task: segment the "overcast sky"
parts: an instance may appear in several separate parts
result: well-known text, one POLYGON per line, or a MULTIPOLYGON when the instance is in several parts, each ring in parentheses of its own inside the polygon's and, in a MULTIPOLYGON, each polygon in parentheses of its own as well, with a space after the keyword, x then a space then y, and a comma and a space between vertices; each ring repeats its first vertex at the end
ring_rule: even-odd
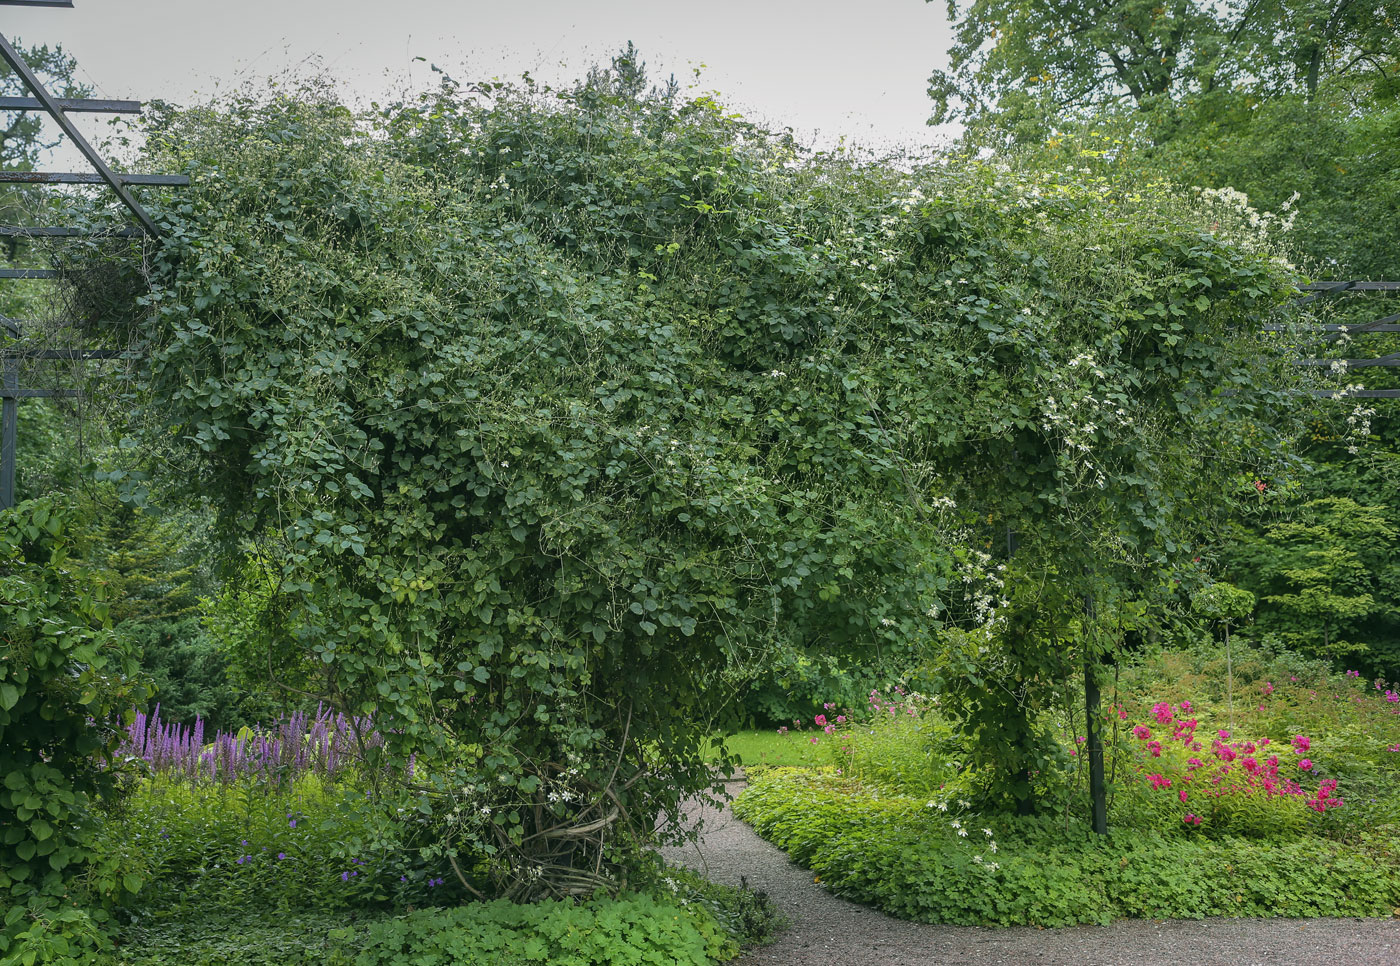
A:
MULTIPOLYGON (((633 40, 656 80, 673 73, 683 85, 723 93, 725 102, 757 119, 793 128, 805 138, 828 146, 840 137, 876 147, 936 143, 947 134, 924 125, 931 108, 924 89, 931 70, 945 63, 950 37, 943 4, 912 0, 712 0, 688 3, 665 0, 501 0, 489 3, 476 0, 75 0, 75 9, 0 7, 0 32, 27 43, 60 42, 80 63, 79 77, 103 97, 192 101, 285 71, 325 69, 353 96, 367 99, 433 83, 428 64, 437 63, 460 80, 516 76, 527 70, 546 83, 568 83, 633 40)), ((99 122, 89 117, 82 127, 92 131, 99 122)))

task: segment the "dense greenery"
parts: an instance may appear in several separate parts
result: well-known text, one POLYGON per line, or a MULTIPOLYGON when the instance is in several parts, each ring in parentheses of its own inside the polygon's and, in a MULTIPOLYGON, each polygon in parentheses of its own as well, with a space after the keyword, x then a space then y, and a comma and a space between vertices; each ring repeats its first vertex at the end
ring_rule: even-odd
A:
POLYGON ((1105 924, 1115 918, 1199 918, 1210 916, 1389 916, 1400 901, 1400 871, 1395 868, 1395 834, 1365 834, 1358 843, 1309 838, 1269 840, 1184 838, 1168 833, 1117 828, 1102 840, 1077 821, 1067 827, 1057 819, 950 817, 921 799, 889 795, 842 778, 779 769, 760 776, 734 805, 737 814, 814 873, 834 892, 900 917, 937 924, 1057 926, 1088 922, 1105 924), (986 822, 994 826, 995 840, 983 834, 986 822))
POLYGON ((366 921, 347 924, 342 917, 304 915, 272 924, 261 915, 203 917, 132 929, 114 961, 133 966, 383 966, 523 966, 534 963, 575 966, 628 966, 653 963, 707 965, 733 957, 736 944, 708 913, 640 895, 581 904, 548 900, 538 904, 482 903, 454 908, 425 908, 397 915, 371 915, 366 921))
MULTIPOLYGON (((1347 470, 1310 476, 1299 456, 1297 332, 1269 333, 1304 266, 1387 267, 1374 235, 1336 229, 1368 184, 1395 206, 1393 32, 1340 4, 1322 9, 1245 8, 988 4, 963 8, 953 70, 933 92, 972 121, 964 144, 1014 162, 816 154, 674 86, 649 90, 634 49, 570 90, 445 82, 419 99, 356 113, 320 89, 154 112, 145 161, 193 175, 190 190, 151 200, 169 235, 140 268, 121 240, 78 241, 52 253, 89 343, 144 347, 146 362, 115 377, 114 442, 73 446, 61 415, 25 415, 36 452, 23 494, 61 488, 73 506, 33 500, 0 520, 0 767, 7 901, 0 957, 77 958, 117 938, 121 962, 328 962, 710 962, 773 929, 768 903, 659 868, 647 851, 660 819, 712 784, 716 732, 746 720, 794 722, 806 754, 829 755, 841 778, 777 772, 758 781, 739 809, 842 893, 932 922, 1060 924, 1129 915, 1375 914, 1396 906, 1396 794, 1390 714, 1400 695, 1345 694, 1318 663, 1268 650, 1278 644, 1383 672, 1396 653, 1390 424, 1359 408, 1345 425, 1310 413, 1300 454, 1347 470), (294 750, 259 772, 110 761, 119 719, 151 689, 169 716, 226 728, 325 703, 354 716, 352 765, 304 775, 294 750), (1083 739, 1107 741, 1115 835, 1083 837, 1083 739), (1167 640, 1176 684, 1129 667, 1111 710, 1082 707, 1081 674, 1109 689, 1111 664, 1167 640), (251 914, 273 909, 307 927, 286 949, 276 929, 235 935, 251 914), (1211 666, 1199 694, 1167 693, 1186 680, 1183 653, 1211 666), (1225 637, 1224 671, 1190 626, 1194 617, 1225 637), (1199 762, 1207 712, 1228 723, 1199 762), (1277 209, 1260 214, 1236 186, 1277 209)), ((196 730, 181 755, 233 754, 229 735, 204 748, 196 730)), ((76 201, 93 228, 114 223, 102 202, 76 201)))
POLYGON ((143 695, 130 677, 136 665, 120 639, 104 629, 106 603, 95 575, 67 559, 71 540, 64 508, 51 501, 32 501, 0 517, 0 640, 5 644, 0 669, 0 887, 6 909, 0 936, 0 957, 16 943, 36 942, 49 932, 57 932, 61 949, 72 939, 74 956, 101 941, 89 913, 101 914, 100 905, 90 910, 69 899, 72 880, 80 874, 89 878, 92 896, 100 903, 139 887, 96 844, 99 833, 98 801, 115 797, 115 774, 110 765, 122 718, 143 695))
POLYGON ((1141 656, 1123 667, 1109 709, 1110 836, 1089 836, 1083 796, 1074 789, 1085 781, 1083 722, 1061 711, 1043 714, 1042 723, 1057 741, 1053 761, 1037 779, 1038 795, 1058 804, 1059 815, 1013 817, 988 807, 992 778, 973 763, 964 731, 936 700, 915 694, 873 695, 865 709, 834 709, 779 738, 825 756, 826 768, 750 770, 751 785, 735 804, 736 813, 820 877, 833 891, 905 918, 934 922, 1054 925, 1126 917, 1194 918, 1211 915, 1390 915, 1400 895, 1400 691, 1294 652, 1235 644, 1231 656, 1215 645, 1203 642, 1141 656))

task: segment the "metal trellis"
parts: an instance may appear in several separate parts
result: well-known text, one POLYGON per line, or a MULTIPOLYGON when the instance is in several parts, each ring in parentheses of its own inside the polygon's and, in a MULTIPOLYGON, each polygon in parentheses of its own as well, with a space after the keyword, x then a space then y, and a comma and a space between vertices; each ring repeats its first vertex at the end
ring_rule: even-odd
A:
MULTIPOLYGON (((96 234, 75 226, 0 226, 0 237, 60 239, 91 236, 160 239, 160 227, 129 190, 133 186, 184 186, 190 182, 185 175, 131 174, 114 171, 67 117, 71 113, 139 114, 143 106, 140 101, 54 97, 7 38, 0 34, 0 56, 32 96, 0 96, 0 112, 44 111, 53 119, 61 131, 91 165, 92 172, 0 171, 0 184, 104 184, 116 194, 137 225, 96 234)), ((24 360, 99 360, 128 357, 128 352, 100 349, 38 349, 22 346, 27 323, 0 316, 0 511, 14 505, 17 440, 18 404, 20 399, 80 395, 79 390, 26 388, 20 386, 20 363, 24 360)), ((0 280, 38 280, 59 278, 63 274, 56 269, 0 267, 0 280)), ((0 0, 0 6, 73 7, 73 0, 0 0)))

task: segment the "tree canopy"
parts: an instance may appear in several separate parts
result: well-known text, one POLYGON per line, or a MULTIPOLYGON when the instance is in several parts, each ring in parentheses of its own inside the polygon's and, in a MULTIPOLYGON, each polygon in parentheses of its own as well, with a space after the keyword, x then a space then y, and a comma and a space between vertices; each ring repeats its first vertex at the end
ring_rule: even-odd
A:
POLYGON ((1234 0, 1218 4, 1194 0, 1109 2, 1074 0, 1035 0, 1029 3, 983 0, 965 4, 950 0, 947 13, 957 29, 948 71, 936 71, 930 81, 935 123, 960 117, 974 124, 993 123, 1006 130, 1028 116, 1062 116, 1126 104, 1145 112, 1224 95, 1244 95, 1256 100, 1295 93, 1311 100, 1329 79, 1394 88, 1394 63, 1400 51, 1400 5, 1390 0, 1302 0, 1234 0))

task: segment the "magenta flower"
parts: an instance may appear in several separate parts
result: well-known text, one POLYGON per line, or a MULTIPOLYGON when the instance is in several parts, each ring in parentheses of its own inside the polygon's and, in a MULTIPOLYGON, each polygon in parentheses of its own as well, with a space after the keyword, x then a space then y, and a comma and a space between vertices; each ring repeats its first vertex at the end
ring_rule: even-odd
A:
POLYGON ((1308 771, 1312 769, 1313 765, 1312 761, 1307 758, 1299 759, 1298 766, 1301 770, 1308 771))
POLYGON ((1198 827, 1201 825, 1201 819, 1196 815, 1192 813, 1187 813, 1183 818, 1184 823, 1189 826, 1198 827))
POLYGON ((1310 739, 1302 735, 1295 735, 1292 740, 1292 744, 1295 751, 1300 754, 1307 753, 1310 749, 1310 739))
POLYGON ((1148 740, 1151 736, 1151 731, 1146 725, 1137 725, 1132 730, 1133 735, 1140 740, 1148 740))
POLYGON ((1167 778, 1159 773, 1154 773, 1147 776, 1152 788, 1154 789, 1161 788, 1167 788, 1171 787, 1172 783, 1171 779, 1167 778))
POLYGON ((815 724, 819 727, 823 727, 827 724, 827 720, 825 714, 817 714, 814 719, 815 724))

